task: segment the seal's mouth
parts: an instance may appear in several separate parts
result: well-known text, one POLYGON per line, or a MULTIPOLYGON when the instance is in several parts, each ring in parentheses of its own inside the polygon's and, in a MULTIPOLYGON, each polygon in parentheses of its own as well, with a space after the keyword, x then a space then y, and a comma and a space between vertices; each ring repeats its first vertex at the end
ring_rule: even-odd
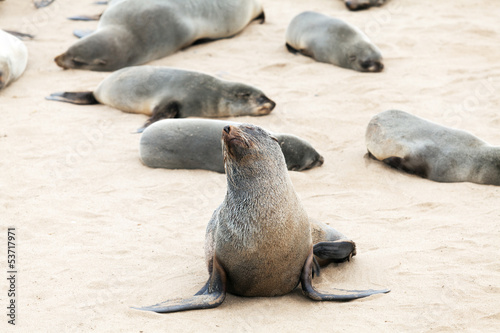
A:
POLYGON ((384 68, 384 66, 382 62, 378 61, 365 61, 360 64, 363 69, 364 70, 368 72, 381 72, 384 68))

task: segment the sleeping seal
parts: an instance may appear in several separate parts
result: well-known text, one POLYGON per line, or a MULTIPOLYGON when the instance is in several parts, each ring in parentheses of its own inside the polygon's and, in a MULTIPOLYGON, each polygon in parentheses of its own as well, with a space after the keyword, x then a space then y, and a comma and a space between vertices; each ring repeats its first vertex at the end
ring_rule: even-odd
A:
POLYGON ((426 178, 440 182, 472 182, 482 184, 500 185, 500 147, 493 146, 465 131, 442 126, 402 111, 394 110, 389 110, 374 116, 369 123, 366 132, 366 144, 369 154, 373 157, 395 168, 426 178))
MULTIPOLYGON (((196 119, 166 119, 157 122, 147 128, 142 135, 140 142, 140 157, 145 165, 155 168, 180 169, 204 169, 224 173, 224 166, 221 142, 220 136, 223 128, 228 125, 238 126, 238 123, 224 120, 196 119)), ((278 140, 284 155, 288 170, 299 171, 307 170, 322 165, 324 161, 323 157, 316 151, 310 143, 294 135, 277 133, 273 134, 278 140)))
POLYGON ((51 94, 47 99, 78 104, 104 104, 126 112, 139 113, 150 116, 145 126, 164 118, 204 117, 212 118, 219 117, 228 117, 248 115, 256 116, 269 114, 275 106, 274 102, 264 95, 261 90, 246 84, 223 80, 207 74, 184 70, 165 67, 147 66, 138 66, 134 67, 128 67, 115 72, 103 80, 93 92, 60 92, 51 94))
POLYGON ((2 89, 22 75, 26 67, 28 58, 28 51, 24 43, 18 38, 0 29, 0 90, 2 89))
POLYGON ((344 0, 346 6, 349 10, 354 11, 366 9, 368 9, 371 7, 377 6, 381 6, 388 0, 344 0))
POLYGON ((348 261, 356 253, 355 244, 337 231, 321 223, 311 222, 294 190, 278 140, 260 128, 249 124, 244 124, 237 126, 229 125, 224 127, 222 134, 224 157, 227 181, 227 191, 225 199, 215 211, 207 226, 205 242, 205 255, 209 276, 207 283, 191 298, 170 300, 151 306, 139 309, 163 313, 218 307, 224 300, 227 292, 242 296, 275 296, 287 294, 296 288, 300 282, 304 294, 311 299, 319 301, 347 301, 389 291, 385 290, 344 291, 344 294, 323 294, 314 289, 312 285, 313 272, 319 275, 319 266, 315 258, 319 258, 323 263, 348 261))
POLYGON ((330 17, 319 13, 307 11, 300 14, 293 18, 286 31, 286 46, 289 51, 293 53, 299 52, 320 62, 330 63, 345 68, 353 69, 362 72, 379 72, 383 70, 382 56, 380 51, 361 30, 339 19, 330 17))
POLYGON ((198 41, 204 41, 232 37, 244 29, 252 20, 260 18, 264 21, 264 13, 260 0, 243 0, 237 1, 227 0, 196 1, 192 0, 114 0, 104 12, 101 17, 96 31, 78 41, 65 52, 54 59, 57 65, 65 69, 69 68, 99 71, 112 71, 129 66, 143 64, 169 55, 198 41))

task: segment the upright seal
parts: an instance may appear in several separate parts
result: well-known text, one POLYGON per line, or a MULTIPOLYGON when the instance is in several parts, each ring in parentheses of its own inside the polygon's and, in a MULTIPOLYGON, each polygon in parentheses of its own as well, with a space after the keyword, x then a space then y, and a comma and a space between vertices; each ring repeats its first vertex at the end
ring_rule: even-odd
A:
POLYGON ((204 41, 232 37, 244 29, 252 20, 260 18, 264 21, 264 13, 260 0, 222 0, 200 1, 172 0, 117 0, 111 2, 100 18, 97 30, 77 42, 64 53, 55 58, 56 64, 65 69, 69 68, 99 71, 112 71, 129 66, 143 64, 169 55, 198 41, 204 41))
POLYGON ((369 123, 366 132, 366 144, 369 154, 376 159, 384 162, 392 167, 429 179, 440 182, 472 182, 482 184, 500 185, 500 147, 491 145, 471 134, 465 131, 443 126, 399 110, 389 110, 374 116, 369 123))
MULTIPOLYGON (((140 142, 140 157, 144 164, 150 167, 157 168, 180 169, 204 169, 224 173, 224 166, 223 155, 220 136, 223 128, 228 125, 236 126, 240 123, 222 120, 200 119, 166 119, 157 122, 147 128, 142 135, 140 142)), ((299 171, 306 170, 323 165, 324 159, 313 147, 310 143, 294 135, 281 133, 274 134, 278 141, 283 152, 288 170, 299 171)))
POLYGON ((0 29, 0 90, 2 89, 22 75, 26 67, 28 59, 28 51, 24 43, 18 38, 0 29))
POLYGON ((289 51, 293 53, 299 52, 320 62, 330 63, 340 67, 352 69, 362 72, 379 72, 383 70, 382 56, 380 51, 360 29, 339 19, 330 17, 319 13, 307 11, 300 14, 293 18, 286 31, 286 46, 289 51))
POLYGON ((227 194, 222 204, 215 210, 206 230, 205 252, 209 278, 207 282, 195 296, 181 300, 172 300, 140 309, 163 313, 217 307, 222 303, 227 292, 243 296, 275 296, 287 294, 301 284, 304 294, 313 300, 324 301, 347 301, 389 291, 388 289, 380 290, 351 291, 344 294, 324 294, 315 290, 312 285, 313 272, 319 275, 319 268, 315 256, 325 263, 346 261, 356 254, 355 244, 337 231, 323 224, 311 223, 295 192, 277 139, 259 127, 245 124, 238 126, 226 126, 223 131, 224 157, 227 179, 227 194))
POLYGON ((60 92, 51 94, 47 99, 78 104, 94 104, 101 103, 126 112, 146 114, 150 117, 145 126, 164 118, 204 117, 211 118, 249 115, 256 116, 269 114, 276 105, 261 90, 246 84, 223 80, 203 73, 165 67, 145 66, 138 66, 125 68, 113 73, 101 82, 94 91, 78 92, 60 92))

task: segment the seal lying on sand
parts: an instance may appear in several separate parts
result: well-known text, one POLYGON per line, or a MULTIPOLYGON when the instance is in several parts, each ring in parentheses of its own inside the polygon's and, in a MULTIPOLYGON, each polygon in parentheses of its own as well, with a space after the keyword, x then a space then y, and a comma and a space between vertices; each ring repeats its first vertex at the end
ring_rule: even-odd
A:
POLYGON ((7 86, 7 85, 21 76, 26 68, 28 57, 28 50, 22 41, 18 38, 0 29, 0 90, 7 86))
POLYGON ((368 9, 371 7, 378 6, 382 6, 385 2, 386 4, 387 0, 344 0, 346 6, 349 10, 354 11, 366 9, 368 9))
POLYGON ((78 41, 64 53, 54 59, 58 66, 65 68, 83 69, 99 71, 113 71, 127 66, 143 64, 147 62, 167 56, 198 41, 204 41, 232 37, 244 29, 252 20, 260 18, 264 21, 264 14, 260 0, 214 0, 208 1, 174 0, 118 0, 111 2, 100 18, 97 30, 93 33, 78 41))
MULTIPOLYGON (((223 128, 228 125, 237 126, 239 123, 221 120, 199 119, 167 119, 156 122, 145 130, 140 141, 140 157, 144 164, 150 167, 157 168, 180 169, 204 169, 224 173, 224 164, 220 137, 223 128)), ((288 170, 299 171, 307 170, 323 164, 324 159, 308 142, 294 135, 277 133, 273 134, 278 140, 284 155, 288 170)))
POLYGON ((366 144, 369 154, 373 157, 395 168, 439 182, 472 182, 482 184, 500 185, 500 147, 493 146, 465 131, 442 126, 402 111, 394 110, 388 110, 373 117, 368 125, 366 132, 366 144))
POLYGON ((346 294, 339 295, 319 293, 312 286, 312 274, 320 271, 314 256, 327 263, 347 261, 355 252, 355 244, 333 229, 323 224, 311 223, 295 192, 277 139, 258 127, 246 124, 238 126, 231 125, 224 127, 222 138, 224 143, 224 157, 227 179, 227 194, 222 204, 215 211, 207 227, 205 247, 206 262, 210 276, 205 286, 193 297, 181 300, 172 300, 139 309, 163 313, 217 307, 222 303, 227 292, 243 296, 275 296, 287 294, 301 284, 304 294, 314 300, 323 301, 347 301, 379 293, 387 293, 388 289, 380 290, 350 291, 346 294), (313 246, 313 241, 318 243, 313 246))
POLYGON ((353 69, 362 72, 379 72, 383 70, 382 56, 380 51, 361 30, 339 19, 330 17, 319 13, 307 11, 300 14, 293 18, 286 31, 286 45, 288 50, 293 53, 299 52, 320 62, 330 63, 345 68, 353 69))
POLYGON ((256 116, 269 114, 275 106, 274 102, 267 97, 257 88, 241 83, 226 81, 203 73, 165 67, 145 66, 138 66, 125 68, 113 73, 101 82, 93 92, 59 92, 50 95, 47 99, 78 104, 94 104, 101 103, 126 112, 141 113, 150 116, 145 126, 164 118, 205 117, 211 118, 218 117, 228 117, 248 115, 256 116))

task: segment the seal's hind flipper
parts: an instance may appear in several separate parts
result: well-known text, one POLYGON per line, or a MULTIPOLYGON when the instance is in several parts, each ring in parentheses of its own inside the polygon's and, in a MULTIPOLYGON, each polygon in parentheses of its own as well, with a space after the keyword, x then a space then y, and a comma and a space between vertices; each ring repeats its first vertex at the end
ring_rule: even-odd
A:
POLYGON ((220 305, 224 301, 226 293, 226 274, 222 267, 214 256, 213 263, 213 269, 206 285, 193 297, 186 299, 169 300, 155 305, 139 308, 133 308, 135 309, 160 313, 167 313, 190 310, 214 308, 220 305))
POLYGON ((37 9, 40 8, 46 7, 50 5, 55 0, 37 0, 39 1, 33 0, 34 4, 37 9))
POLYGON ((334 289, 342 292, 338 294, 324 294, 319 292, 313 288, 312 283, 312 274, 314 267, 313 259, 314 260, 313 252, 311 251, 304 265, 301 275, 301 279, 300 279, 303 292, 306 296, 314 300, 321 301, 349 301, 360 298, 363 298, 371 295, 383 293, 387 293, 391 290, 388 289, 376 290, 350 290, 334 289))
POLYGON ((348 261, 350 260, 352 256, 356 255, 356 247, 354 242, 347 240, 339 240, 335 241, 329 241, 321 242, 314 244, 313 248, 313 252, 315 256, 319 258, 321 263, 325 264, 329 262, 336 262, 338 263, 348 261))
POLYGON ((176 101, 167 103, 166 105, 159 105, 154 108, 151 116, 146 122, 142 128, 137 130, 141 132, 147 127, 153 123, 159 120, 169 118, 178 118, 180 109, 181 109, 181 104, 176 101))
POLYGON ((88 91, 86 92, 57 92, 52 94, 45 99, 50 100, 65 102, 74 104, 83 105, 100 104, 95 98, 93 92, 88 91))
POLYGON ((34 35, 28 34, 27 33, 23 33, 15 31, 7 30, 3 30, 6 32, 18 38, 23 40, 28 39, 33 39, 34 37, 34 35))
POLYGON ((81 30, 77 29, 73 31, 73 35, 80 39, 89 35, 93 33, 95 31, 93 30, 81 30))
POLYGON ((80 21, 99 21, 102 14, 98 14, 96 15, 80 15, 69 17, 68 18, 69 20, 80 21))

